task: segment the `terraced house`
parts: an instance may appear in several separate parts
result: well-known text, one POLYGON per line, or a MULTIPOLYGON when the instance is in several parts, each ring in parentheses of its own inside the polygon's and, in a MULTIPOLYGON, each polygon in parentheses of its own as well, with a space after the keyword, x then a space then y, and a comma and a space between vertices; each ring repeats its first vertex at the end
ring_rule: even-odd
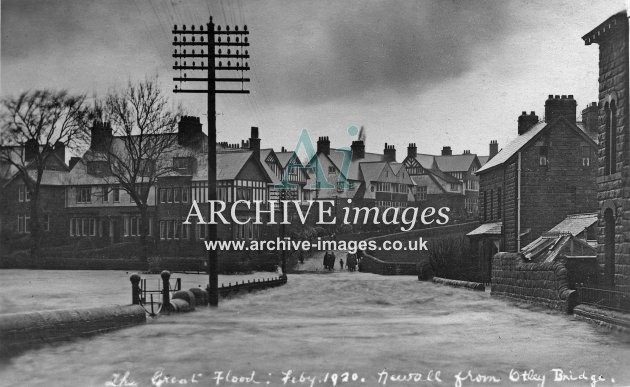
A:
POLYGON ((481 263, 488 267, 493 256, 497 251, 518 252, 525 246, 539 237, 571 214, 592 212, 597 208, 596 197, 597 148, 596 144, 597 132, 595 128, 576 121, 576 102, 572 95, 550 95, 545 104, 545 115, 542 121, 534 112, 528 113, 524 112, 518 118, 518 136, 476 172, 480 181, 480 198, 479 219, 482 224, 467 235, 476 246, 481 263))
MULTIPOLYGON (((162 134, 171 138, 171 146, 161 156, 158 162, 169 166, 166 173, 160 175, 154 184, 148 184, 144 187, 148 192, 147 200, 149 221, 146 233, 154 245, 170 250, 185 249, 198 244, 198 240, 206 238, 207 227, 196 223, 189 225, 182 224, 190 211, 192 200, 198 201, 201 214, 207 214, 208 187, 207 182, 207 137, 202 131, 199 118, 183 116, 178 125, 178 133, 162 134)), ((66 187, 66 196, 69 238, 92 238, 111 243, 137 239, 141 233, 140 212, 137 205, 128 192, 122 188, 117 180, 112 178, 108 166, 98 154, 103 151, 103 142, 109 142, 111 146, 116 146, 116 142, 121 140, 111 134, 111 127, 104 123, 96 123, 92 129, 91 147, 70 172, 69 183, 66 187)), ((268 184, 272 181, 260 161, 256 149, 234 149, 218 145, 217 150, 217 198, 226 202, 228 207, 237 200, 268 200, 268 184)), ((262 237, 259 226, 250 223, 245 225, 218 225, 218 237, 222 239, 250 239, 262 237)), ((239 207, 238 217, 248 218, 253 212, 239 207)), ((144 184, 141 178, 139 184, 144 184)))

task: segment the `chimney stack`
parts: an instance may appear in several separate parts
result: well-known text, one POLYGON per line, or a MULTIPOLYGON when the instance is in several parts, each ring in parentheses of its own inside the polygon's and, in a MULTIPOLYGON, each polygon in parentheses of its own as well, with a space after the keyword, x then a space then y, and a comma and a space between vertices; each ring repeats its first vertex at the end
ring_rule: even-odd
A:
POLYGON ((549 95, 545 103, 545 121, 549 123, 561 116, 564 117, 574 124, 576 123, 576 108, 577 104, 572 95, 554 95, 549 95))
POLYGON ((394 145, 388 145, 386 142, 384 148, 383 154, 384 152, 384 160, 387 161, 392 162, 396 162, 396 150, 394 145))
POLYGON ((249 141, 249 147, 254 153, 257 158, 260 158, 260 143, 261 141, 259 137, 259 131, 258 127, 256 127, 252 126, 249 141))
POLYGON ((29 162, 33 160, 36 156, 38 152, 38 149, 39 145, 36 139, 29 139, 25 142, 24 147, 24 160, 25 162, 29 162))
POLYGON ((113 133, 110 122, 98 121, 94 120, 91 130, 91 140, 90 149, 99 151, 103 151, 108 148, 110 143, 113 136, 113 133))
POLYGON ((363 140, 357 140, 352 142, 351 148, 352 152, 352 159, 354 160, 359 159, 363 159, 365 156, 365 145, 363 140))
POLYGON ((54 152, 58 157, 61 161, 65 163, 65 145, 63 142, 59 141, 57 141, 54 146, 54 152))
POLYGON ((528 116, 525 110, 521 114, 518 118, 518 135, 521 135, 525 133, 532 127, 538 123, 539 117, 532 110, 528 116))
POLYGON ((462 154, 465 155, 469 155, 471 153, 470 150, 464 150, 462 154))
POLYGON ((588 131, 592 133, 597 133, 599 129, 598 116, 598 107, 596 102, 593 102, 586 107, 586 108, 582 110, 582 121, 588 131))
POLYGON ((319 138, 317 142, 317 152, 318 154, 322 153, 326 155, 330 155, 330 141, 328 137, 329 136, 323 136, 319 138))
POLYGON ((417 156, 417 147, 415 143, 410 143, 408 146, 408 151, 407 156, 411 158, 416 158, 417 156))
POLYGON ((498 144, 497 140, 491 140, 489 146, 489 156, 488 160, 492 159, 498 152, 498 144))
POLYGON ((183 146, 187 146, 191 145, 196 144, 198 139, 202 132, 202 126, 200 122, 200 118, 193 116, 182 116, 178 124, 178 144, 183 146))
POLYGON ((452 154, 452 150, 450 146, 444 146, 441 152, 441 155, 444 156, 451 156, 452 154))

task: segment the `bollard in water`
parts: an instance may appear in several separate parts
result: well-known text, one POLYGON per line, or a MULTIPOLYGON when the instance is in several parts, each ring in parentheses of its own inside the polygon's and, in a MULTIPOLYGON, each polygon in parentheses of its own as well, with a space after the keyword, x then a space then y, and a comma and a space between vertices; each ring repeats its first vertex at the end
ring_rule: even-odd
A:
POLYGON ((140 289, 139 285, 141 278, 138 274, 134 274, 130 276, 130 280, 132 285, 132 305, 136 305, 140 304, 140 289))
POLYGON ((167 311, 170 304, 170 295, 169 291, 170 285, 170 278, 171 274, 169 271, 165 270, 160 273, 162 280, 162 305, 163 303, 162 309, 166 311, 167 311))

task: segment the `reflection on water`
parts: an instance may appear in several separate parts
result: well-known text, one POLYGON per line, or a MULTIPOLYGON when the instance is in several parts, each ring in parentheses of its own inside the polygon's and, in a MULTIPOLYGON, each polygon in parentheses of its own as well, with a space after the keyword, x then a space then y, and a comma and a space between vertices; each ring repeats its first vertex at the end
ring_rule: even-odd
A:
MULTIPOLYGON (((630 343, 613 334, 598 331, 593 325, 575 321, 571 317, 535 308, 521 308, 501 300, 491 299, 488 294, 424 283, 410 277, 384 277, 359 273, 336 273, 329 275, 291 275, 286 286, 223 301, 219 309, 202 308, 194 313, 162 317, 145 325, 30 351, 10 360, 0 371, 0 380, 9 385, 103 386, 116 373, 123 374, 126 370, 139 386, 150 385, 151 376, 158 370, 190 381, 191 375, 200 373, 205 385, 211 385, 212 372, 232 370, 232 374, 249 375, 254 370, 260 379, 272 381, 270 385, 282 385, 280 372, 290 370, 324 376, 326 372, 356 372, 365 378, 364 386, 377 385, 379 371, 386 369, 390 374, 439 370, 445 383, 435 385, 454 385, 454 375, 460 371, 499 376, 507 383, 510 369, 533 370, 547 375, 547 385, 553 385, 551 368, 560 368, 577 376, 583 371, 615 379, 617 385, 630 385, 630 343)), ((561 385, 590 385, 583 380, 561 385)), ((508 384, 535 386, 533 381, 521 382, 508 384)), ((386 385, 419 385, 391 382, 386 385)))

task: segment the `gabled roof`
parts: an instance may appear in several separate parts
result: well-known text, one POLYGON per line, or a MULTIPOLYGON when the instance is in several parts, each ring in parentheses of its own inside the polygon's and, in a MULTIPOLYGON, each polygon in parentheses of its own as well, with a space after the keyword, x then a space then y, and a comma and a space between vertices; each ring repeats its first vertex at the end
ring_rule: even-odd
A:
MULTIPOLYGON (((283 170, 285 170, 292 158, 293 157, 295 156, 295 162, 302 164, 302 162, 299 158, 295 152, 275 152, 275 154, 277 158, 282 166, 283 170)), ((303 174, 306 180, 310 179, 309 178, 309 174, 307 173, 307 169, 303 169, 301 168, 300 170, 303 174)))
POLYGON ((550 123, 543 122, 539 122, 532 127, 526 132, 520 135, 508 144, 496 155, 492 159, 476 172, 477 175, 499 166, 503 164, 509 160, 528 144, 540 133, 546 129, 554 126, 562 120, 579 135, 596 147, 597 145, 589 135, 585 131, 585 127, 576 125, 565 118, 561 116, 550 123))
POLYGON ((481 166, 485 165, 488 161, 490 157, 491 156, 479 156, 479 155, 477 156, 481 166))
POLYGON ((269 149, 260 149, 260 161, 267 174, 271 179, 271 183, 275 185, 281 183, 280 177, 275 174, 269 165, 266 161, 270 156, 276 161, 278 161, 278 165, 281 166, 278 160, 277 155, 272 149, 268 148, 269 149))
POLYGON ((462 184, 462 182, 458 179, 451 175, 440 170, 436 168, 437 169, 433 169, 427 170, 427 172, 432 174, 449 183, 458 184, 462 184))
MULTIPOLYGON (((372 162, 383 161, 384 155, 380 154, 365 152, 364 157, 351 160, 348 170, 346 178, 349 180, 360 180, 359 172, 359 164, 366 162, 372 162)), ((344 158, 344 151, 339 150, 331 148, 328 157, 332 162, 338 170, 342 171, 343 162, 344 158)))
POLYGON ((435 167, 435 157, 434 155, 426 154, 417 154, 415 158, 415 159, 423 168, 427 169, 431 169, 435 167))
POLYGON ((473 163, 477 157, 475 154, 464 154, 460 155, 445 155, 435 156, 435 161, 438 167, 441 171, 448 172, 463 172, 468 171, 473 163))

